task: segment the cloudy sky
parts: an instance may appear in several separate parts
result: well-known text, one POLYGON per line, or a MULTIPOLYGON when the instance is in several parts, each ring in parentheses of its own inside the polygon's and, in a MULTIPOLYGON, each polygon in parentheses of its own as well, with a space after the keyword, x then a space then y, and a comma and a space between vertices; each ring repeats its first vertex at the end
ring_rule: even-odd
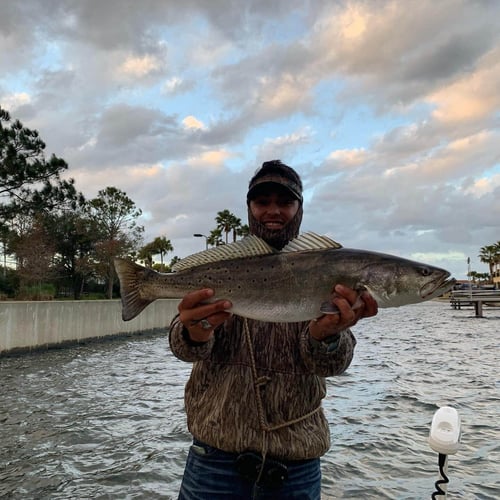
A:
POLYGON ((216 213, 227 208, 246 222, 245 194, 249 178, 263 161, 278 158, 299 171, 305 184, 305 215, 302 229, 330 235, 345 246, 393 253, 448 268, 458 278, 465 278, 468 256, 475 271, 488 271, 477 257, 480 247, 500 241, 500 2, 493 0, 346 1, 262 0, 239 2, 232 0, 23 0, 2 0, 0 4, 0 105, 29 127, 37 129, 51 152, 65 159, 78 189, 91 198, 108 185, 124 190, 142 210, 147 242, 160 235, 172 240, 175 255, 182 256, 204 249, 204 241, 192 233, 208 234, 215 226, 216 213))

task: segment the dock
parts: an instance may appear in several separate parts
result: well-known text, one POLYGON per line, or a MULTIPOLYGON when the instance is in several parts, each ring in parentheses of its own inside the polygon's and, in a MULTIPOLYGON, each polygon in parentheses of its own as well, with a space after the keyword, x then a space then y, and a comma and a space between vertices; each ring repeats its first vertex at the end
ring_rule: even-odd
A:
POLYGON ((462 307, 473 306, 475 310, 475 317, 483 317, 483 306, 500 307, 500 290, 476 290, 453 290, 450 294, 450 304, 453 309, 462 309, 462 307))

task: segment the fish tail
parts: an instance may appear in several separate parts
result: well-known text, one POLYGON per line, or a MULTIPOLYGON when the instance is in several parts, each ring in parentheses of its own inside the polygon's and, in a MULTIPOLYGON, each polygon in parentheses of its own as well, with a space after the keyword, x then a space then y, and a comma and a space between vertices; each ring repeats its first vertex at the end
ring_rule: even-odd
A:
POLYGON ((115 269, 119 279, 120 285, 120 291, 122 306, 122 320, 128 321, 134 318, 153 301, 141 297, 140 290, 140 285, 144 278, 145 273, 153 272, 148 269, 133 262, 128 260, 116 258, 114 261, 115 269))

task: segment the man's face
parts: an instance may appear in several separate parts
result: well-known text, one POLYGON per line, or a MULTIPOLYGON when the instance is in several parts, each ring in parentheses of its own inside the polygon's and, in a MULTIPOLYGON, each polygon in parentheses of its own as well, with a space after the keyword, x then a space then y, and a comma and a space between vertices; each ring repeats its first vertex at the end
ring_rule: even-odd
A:
POLYGON ((291 195, 287 189, 272 185, 270 186, 264 186, 250 201, 250 209, 253 217, 270 230, 280 230, 297 214, 299 207, 299 201, 291 195))

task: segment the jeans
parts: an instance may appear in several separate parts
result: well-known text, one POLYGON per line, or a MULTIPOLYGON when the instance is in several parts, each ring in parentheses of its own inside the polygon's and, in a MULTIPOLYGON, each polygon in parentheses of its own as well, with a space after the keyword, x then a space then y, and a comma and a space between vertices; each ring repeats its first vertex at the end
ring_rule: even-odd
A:
POLYGON ((280 486, 264 484, 262 480, 257 484, 255 480, 250 480, 244 477, 238 472, 236 463, 239 455, 220 450, 199 442, 195 440, 189 451, 178 500, 237 500, 264 499, 275 500, 304 499, 319 500, 321 493, 321 474, 319 458, 307 460, 282 462, 286 467, 287 478, 280 486))

